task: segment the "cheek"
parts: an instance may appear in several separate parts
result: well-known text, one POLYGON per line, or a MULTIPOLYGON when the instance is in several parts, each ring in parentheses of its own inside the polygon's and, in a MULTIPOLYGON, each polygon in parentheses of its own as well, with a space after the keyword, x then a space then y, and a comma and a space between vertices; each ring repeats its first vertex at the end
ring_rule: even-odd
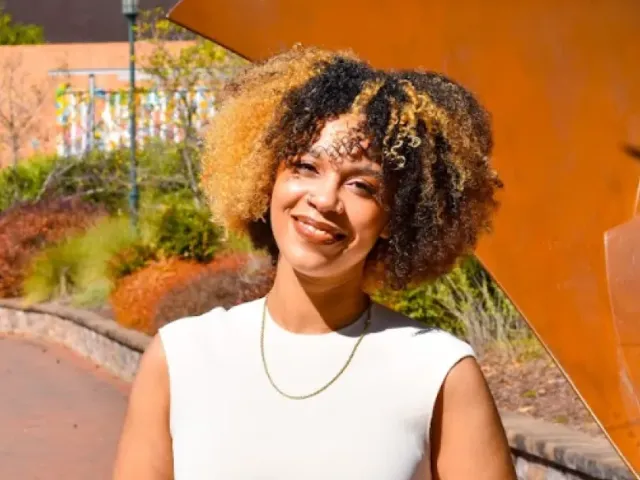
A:
POLYGON ((358 238, 368 244, 373 244, 383 231, 387 220, 387 214, 379 205, 362 207, 354 211, 350 216, 352 220, 351 223, 358 238))
POLYGON ((304 189, 301 183, 289 178, 281 178, 276 180, 273 190, 271 200, 271 207, 273 211, 281 211, 291 208, 304 197, 304 189))

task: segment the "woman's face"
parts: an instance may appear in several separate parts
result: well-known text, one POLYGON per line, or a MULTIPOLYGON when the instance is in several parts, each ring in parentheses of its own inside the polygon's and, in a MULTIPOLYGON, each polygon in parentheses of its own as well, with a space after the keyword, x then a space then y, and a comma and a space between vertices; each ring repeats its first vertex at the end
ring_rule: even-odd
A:
POLYGON ((272 195, 270 209, 272 230, 281 255, 280 261, 286 261, 297 273, 313 278, 337 279, 361 273, 367 256, 380 236, 386 236, 384 231, 387 220, 387 214, 380 201, 382 184, 381 167, 366 156, 368 143, 357 131, 361 118, 351 115, 345 115, 325 124, 317 141, 307 153, 303 155, 290 166, 281 165, 277 175, 272 195))

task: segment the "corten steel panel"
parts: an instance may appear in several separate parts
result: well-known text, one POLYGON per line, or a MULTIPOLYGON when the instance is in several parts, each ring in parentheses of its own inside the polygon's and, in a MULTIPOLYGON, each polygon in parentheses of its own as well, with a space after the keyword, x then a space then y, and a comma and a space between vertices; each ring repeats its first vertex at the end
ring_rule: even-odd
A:
POLYGON ((495 164, 505 182, 494 233, 481 240, 478 257, 510 296, 614 443, 636 471, 640 471, 640 313, 639 221, 625 225, 634 215, 640 175, 640 164, 633 154, 640 141, 640 3, 633 0, 609 0, 600 2, 537 0, 513 2, 398 0, 325 0, 317 2, 294 0, 182 0, 169 15, 172 20, 254 61, 299 42, 330 48, 350 48, 377 66, 398 68, 417 67, 444 72, 474 90, 493 115, 496 141, 495 164))

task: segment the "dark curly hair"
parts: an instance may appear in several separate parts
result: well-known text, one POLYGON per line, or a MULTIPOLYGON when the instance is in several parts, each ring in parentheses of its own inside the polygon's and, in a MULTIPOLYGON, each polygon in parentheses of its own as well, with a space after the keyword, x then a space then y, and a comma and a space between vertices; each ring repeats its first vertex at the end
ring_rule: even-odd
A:
POLYGON ((472 252, 480 234, 490 228, 492 212, 498 207, 494 192, 503 185, 489 163, 492 147, 490 116, 469 91, 441 74, 417 71, 384 71, 376 69, 349 52, 333 52, 297 46, 290 50, 251 67, 227 84, 221 106, 207 135, 202 180, 215 220, 232 231, 249 234, 257 247, 266 247, 275 258, 278 252, 268 220, 268 208, 278 165, 282 162, 290 162, 309 151, 326 122, 345 114, 356 113, 364 116, 362 132, 370 141, 369 155, 381 164, 390 218, 389 239, 380 239, 368 257, 367 280, 374 280, 388 288, 398 289, 445 274, 460 257, 472 252))

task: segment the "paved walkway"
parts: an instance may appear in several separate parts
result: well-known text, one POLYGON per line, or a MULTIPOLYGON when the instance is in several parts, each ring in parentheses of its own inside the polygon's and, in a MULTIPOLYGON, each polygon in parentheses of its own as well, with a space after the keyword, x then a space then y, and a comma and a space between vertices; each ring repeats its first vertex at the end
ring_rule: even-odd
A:
POLYGON ((65 348, 46 344, 23 337, 0 336, 0 480, 109 480, 126 406, 128 387, 88 361, 81 358, 65 348))

